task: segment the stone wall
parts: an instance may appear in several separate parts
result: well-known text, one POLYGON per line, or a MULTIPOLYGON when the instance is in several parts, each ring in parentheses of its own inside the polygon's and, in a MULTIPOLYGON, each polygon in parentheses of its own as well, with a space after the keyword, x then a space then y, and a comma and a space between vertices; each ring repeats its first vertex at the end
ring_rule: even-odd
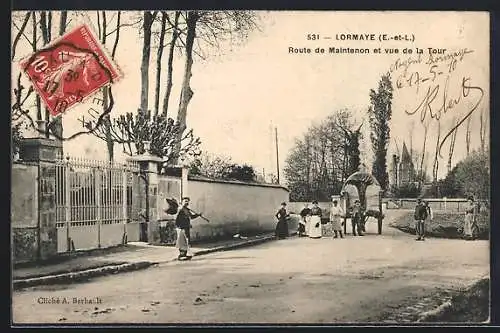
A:
POLYGON ((11 209, 11 221, 12 253, 14 262, 27 262, 36 260, 39 249, 38 226, 38 185, 37 181, 38 175, 38 166, 31 163, 13 163, 12 168, 11 209))
POLYGON ((57 255, 57 234, 55 212, 55 180, 56 175, 55 164, 56 153, 60 148, 60 143, 44 138, 30 138, 22 140, 20 150, 20 161, 14 162, 12 166, 11 201, 11 253, 14 264, 39 260, 48 259, 57 255))
MULTIPOLYGON (((286 188, 276 185, 240 182, 218 181, 203 179, 198 179, 193 177, 188 180, 188 192, 191 199, 190 207, 197 212, 202 212, 211 222, 207 222, 200 218, 193 221, 191 235, 193 241, 214 238, 226 238, 237 234, 248 235, 274 231, 276 224, 275 214, 280 207, 281 202, 289 202, 289 192, 286 188)), ((289 230, 297 230, 297 219, 289 221, 289 230)))

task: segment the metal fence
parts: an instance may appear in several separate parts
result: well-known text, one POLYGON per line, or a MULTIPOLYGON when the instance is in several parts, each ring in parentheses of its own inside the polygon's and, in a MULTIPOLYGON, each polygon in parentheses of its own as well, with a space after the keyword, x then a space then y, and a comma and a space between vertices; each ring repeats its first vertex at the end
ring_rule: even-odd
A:
POLYGON ((127 223, 132 222, 133 193, 134 183, 137 179, 139 168, 138 164, 134 162, 120 163, 59 156, 56 161, 56 223, 58 235, 58 252, 64 252, 76 250, 84 250, 108 247, 124 243, 126 239, 127 223))
MULTIPOLYGON (((435 211, 450 212, 450 213, 457 212, 465 212, 466 207, 468 202, 467 198, 424 198, 423 200, 427 201, 430 207, 435 211)), ((391 199, 387 198, 382 200, 385 203, 386 209, 414 209, 416 204, 417 198, 397 198, 391 199)), ((478 204, 481 209, 490 209, 489 201, 484 200, 476 200, 476 204, 478 204)))

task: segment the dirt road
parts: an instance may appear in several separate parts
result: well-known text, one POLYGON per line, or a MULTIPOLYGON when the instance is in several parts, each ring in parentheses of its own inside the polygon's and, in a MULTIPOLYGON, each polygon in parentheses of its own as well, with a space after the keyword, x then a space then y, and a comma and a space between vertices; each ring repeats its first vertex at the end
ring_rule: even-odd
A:
POLYGON ((440 293, 468 285, 489 273, 489 243, 485 241, 466 242, 461 240, 429 239, 425 242, 416 242, 412 236, 387 227, 382 235, 376 235, 376 223, 367 223, 367 236, 355 237, 349 235, 344 239, 321 239, 295 238, 267 243, 259 246, 195 257, 191 262, 175 262, 140 271, 99 278, 75 285, 43 287, 15 292, 13 296, 13 323, 278 323, 299 323, 378 322, 390 319, 396 313, 406 313, 407 317, 439 302, 440 293), (100 301, 100 304, 73 304, 73 298, 85 303, 85 298, 100 301), (59 300, 61 304, 40 304, 48 300, 59 300), (421 300, 430 300, 427 305, 421 300))

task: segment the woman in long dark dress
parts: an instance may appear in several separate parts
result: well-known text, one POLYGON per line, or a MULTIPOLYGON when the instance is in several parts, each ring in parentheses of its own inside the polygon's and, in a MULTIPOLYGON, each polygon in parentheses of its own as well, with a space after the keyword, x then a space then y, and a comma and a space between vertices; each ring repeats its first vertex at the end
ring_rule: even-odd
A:
POLYGON ((281 207, 275 215, 278 220, 275 231, 276 239, 283 239, 288 237, 289 236, 288 229, 288 223, 287 221, 289 217, 288 211, 287 213, 286 208, 286 204, 284 201, 281 205, 281 207))

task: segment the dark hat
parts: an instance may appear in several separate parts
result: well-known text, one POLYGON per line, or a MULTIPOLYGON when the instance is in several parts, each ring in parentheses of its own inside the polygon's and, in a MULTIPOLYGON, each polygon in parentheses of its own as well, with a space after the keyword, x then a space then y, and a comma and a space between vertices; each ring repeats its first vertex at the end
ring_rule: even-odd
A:
POLYGON ((472 196, 468 196, 467 199, 468 200, 474 201, 474 197, 472 196))
POLYGON ((182 200, 186 200, 190 201, 190 197, 183 197, 182 200))
POLYGON ((319 201, 315 200, 311 203, 314 204, 318 204, 318 202, 319 201))
POLYGON ((282 202, 281 204, 282 206, 286 206, 286 202, 282 202))
POLYGON ((338 203, 338 201, 339 200, 335 199, 334 198, 333 203, 338 203))

